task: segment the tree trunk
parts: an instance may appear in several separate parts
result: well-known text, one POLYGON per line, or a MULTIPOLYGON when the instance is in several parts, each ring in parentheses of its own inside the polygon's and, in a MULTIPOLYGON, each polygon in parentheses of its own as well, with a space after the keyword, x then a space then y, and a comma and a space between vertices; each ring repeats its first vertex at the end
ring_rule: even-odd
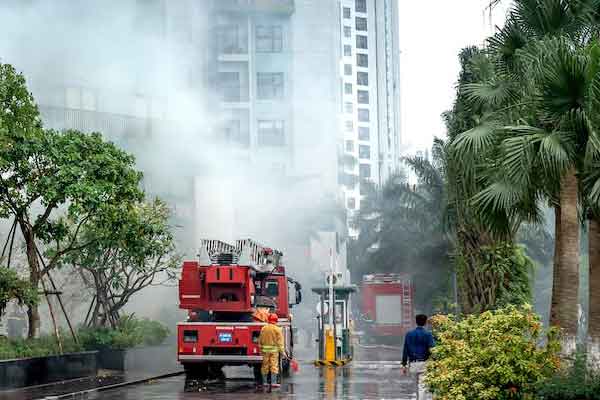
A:
POLYGON ((578 216, 578 181, 573 168, 562 179, 560 193, 560 217, 557 224, 558 232, 557 248, 558 252, 556 271, 554 275, 555 281, 553 284, 552 317, 551 324, 563 329, 566 341, 573 344, 577 334, 578 326, 578 301, 579 279, 579 255, 580 251, 579 238, 580 226, 578 216))
POLYGON ((561 245, 561 209, 559 204, 554 208, 555 220, 555 224, 553 266, 552 293, 551 299, 550 320, 550 324, 556 327, 559 323, 559 318, 557 314, 557 308, 559 305, 560 299, 558 295, 558 287, 560 264, 560 257, 559 257, 561 245))
POLYGON ((589 220, 589 231, 588 235, 589 245, 589 330, 589 335, 594 342, 600 342, 600 218, 594 217, 589 220))
MULTIPOLYGON (((41 273, 37 251, 35 244, 35 236, 31 226, 27 221, 22 218, 18 218, 18 222, 24 239, 26 244, 26 253, 30 274, 29 279, 31 286, 37 290, 38 289, 41 277, 41 273)), ((27 316, 28 314, 28 338, 34 338, 38 335, 40 327, 40 317, 38 305, 28 306, 27 316)))

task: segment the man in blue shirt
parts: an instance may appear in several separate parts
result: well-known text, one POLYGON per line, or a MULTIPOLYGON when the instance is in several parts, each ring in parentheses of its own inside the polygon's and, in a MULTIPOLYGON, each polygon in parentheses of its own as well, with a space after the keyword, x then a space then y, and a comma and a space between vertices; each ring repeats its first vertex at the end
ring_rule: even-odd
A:
POLYGON ((428 394, 422 376, 425 371, 425 361, 431 356, 431 349, 435 343, 432 333, 428 331, 424 328, 428 319, 426 315, 421 314, 416 316, 417 327, 413 330, 408 332, 405 337, 404 347, 403 351, 402 364, 404 368, 404 373, 406 373, 407 364, 410 363, 411 372, 416 375, 418 389, 419 393, 417 399, 424 399, 431 398, 428 394))
POLYGON ((417 328, 408 332, 405 337, 402 364, 405 368, 408 362, 413 363, 426 361, 429 357, 431 353, 431 349, 434 345, 434 339, 432 334, 424 328, 427 322, 427 316, 422 314, 416 316, 417 328))

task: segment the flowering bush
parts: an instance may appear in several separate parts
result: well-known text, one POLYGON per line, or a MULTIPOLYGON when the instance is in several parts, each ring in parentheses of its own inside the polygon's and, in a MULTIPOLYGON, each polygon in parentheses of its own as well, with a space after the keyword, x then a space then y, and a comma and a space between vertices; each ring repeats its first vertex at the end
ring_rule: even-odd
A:
POLYGON ((489 311, 479 315, 470 315, 461 319, 451 316, 434 316, 432 322, 437 343, 432 352, 432 359, 427 363, 426 383, 439 400, 532 399, 536 386, 553 375, 559 366, 559 358, 560 344, 555 330, 544 330, 538 316, 534 314, 530 306, 517 307, 510 306, 504 309, 489 311))

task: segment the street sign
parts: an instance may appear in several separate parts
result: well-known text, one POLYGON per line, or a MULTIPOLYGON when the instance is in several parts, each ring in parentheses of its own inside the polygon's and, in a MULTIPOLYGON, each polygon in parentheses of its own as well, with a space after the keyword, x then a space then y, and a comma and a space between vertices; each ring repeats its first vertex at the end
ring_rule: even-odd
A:
POLYGON ((327 275, 326 281, 328 285, 331 284, 331 280, 333 276, 333 285, 336 285, 338 281, 341 277, 341 274, 337 273, 339 274, 331 274, 327 275))

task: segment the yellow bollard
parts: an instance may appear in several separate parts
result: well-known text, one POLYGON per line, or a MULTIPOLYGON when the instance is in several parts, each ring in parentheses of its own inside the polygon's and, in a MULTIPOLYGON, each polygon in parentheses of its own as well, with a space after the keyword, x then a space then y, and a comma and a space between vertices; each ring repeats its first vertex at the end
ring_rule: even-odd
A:
POLYGON ((335 359, 335 341, 332 329, 328 329, 325 334, 325 360, 328 361, 334 361, 335 359))

